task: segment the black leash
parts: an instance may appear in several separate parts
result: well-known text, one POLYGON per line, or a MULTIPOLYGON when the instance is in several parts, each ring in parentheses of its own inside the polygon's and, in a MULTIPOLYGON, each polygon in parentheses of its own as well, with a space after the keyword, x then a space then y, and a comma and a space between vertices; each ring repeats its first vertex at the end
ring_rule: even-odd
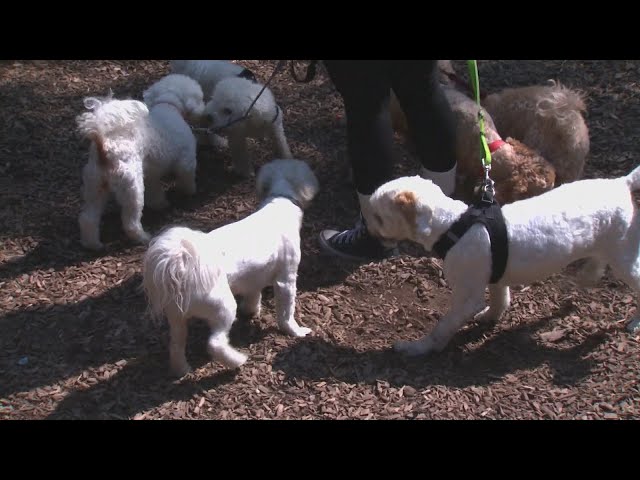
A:
MULTIPOLYGON (((236 119, 232 120, 226 124, 222 126, 215 129, 205 129, 206 131, 214 133, 218 133, 223 130, 239 122, 247 119, 252 109, 265 90, 279 71, 285 66, 287 60, 279 60, 271 75, 265 83, 262 88, 258 94, 252 102, 245 113, 241 116, 236 119)), ((277 107, 276 112, 276 117, 274 118, 274 122, 276 120, 279 114, 279 107, 277 107)), ((249 79, 245 76, 242 77, 249 79)))

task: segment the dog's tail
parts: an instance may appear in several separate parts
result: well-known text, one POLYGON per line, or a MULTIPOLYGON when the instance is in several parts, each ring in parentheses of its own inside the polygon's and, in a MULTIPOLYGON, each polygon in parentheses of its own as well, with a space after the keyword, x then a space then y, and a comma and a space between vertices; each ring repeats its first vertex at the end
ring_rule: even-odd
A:
POLYGON ((640 166, 638 166, 630 173, 625 177, 628 186, 631 191, 635 191, 640 189, 640 166))
POLYGON ((143 287, 147 296, 151 313, 154 320, 159 321, 168 308, 175 308, 184 315, 189 311, 193 297, 202 297, 210 292, 223 274, 222 270, 212 257, 212 253, 206 244, 206 233, 183 227, 172 227, 153 239, 144 257, 143 266, 143 287))
POLYGON ((142 102, 135 100, 115 100, 110 97, 102 99, 94 97, 89 97, 84 99, 84 106, 88 111, 78 116, 76 120, 80 134, 93 140, 95 136, 104 137, 119 130, 127 130, 134 124, 140 120, 146 118, 149 114, 147 106, 142 102))
POLYGON ((104 139, 110 135, 117 134, 118 130, 128 134, 133 124, 147 117, 149 113, 147 106, 142 102, 134 100, 113 100, 110 94, 107 98, 88 97, 84 99, 84 106, 88 111, 76 117, 76 121, 79 133, 84 137, 94 142, 97 148, 98 158, 101 164, 109 164, 104 148, 104 139))
POLYGON ((552 116, 557 119, 560 123, 566 123, 573 122, 576 115, 581 115, 581 112, 586 111, 586 107, 583 94, 577 91, 571 89, 554 80, 550 80, 550 87, 546 90, 547 94, 537 102, 536 109, 539 115, 543 117, 548 117, 552 116))

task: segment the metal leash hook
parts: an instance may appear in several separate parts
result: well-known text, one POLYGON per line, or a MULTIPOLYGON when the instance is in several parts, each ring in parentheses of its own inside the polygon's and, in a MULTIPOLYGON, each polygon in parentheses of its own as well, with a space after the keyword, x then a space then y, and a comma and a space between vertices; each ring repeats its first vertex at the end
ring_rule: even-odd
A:
POLYGON ((481 189, 481 201, 488 203, 494 203, 495 191, 495 182, 490 178, 489 173, 491 169, 491 165, 484 165, 484 178, 481 189))

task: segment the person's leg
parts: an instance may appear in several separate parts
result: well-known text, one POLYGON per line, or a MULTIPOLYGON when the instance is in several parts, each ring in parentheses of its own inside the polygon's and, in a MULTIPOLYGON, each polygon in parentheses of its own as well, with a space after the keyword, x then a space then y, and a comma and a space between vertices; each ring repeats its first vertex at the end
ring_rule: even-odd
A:
POLYGON ((336 88, 343 98, 347 123, 347 147, 353 173, 353 178, 361 208, 361 218, 354 228, 341 232, 333 230, 323 230, 320 235, 321 246, 329 253, 354 260, 363 260, 384 258, 396 252, 394 248, 388 248, 370 235, 366 227, 366 219, 369 214, 369 198, 375 189, 392 178, 393 154, 393 133, 389 111, 390 81, 388 62, 363 60, 349 61, 325 60, 325 66, 336 88))
POLYGON ((399 60, 392 62, 391 81, 392 87, 405 114, 410 133, 418 158, 422 164, 421 176, 430 179, 440 187, 446 195, 451 195, 455 187, 456 160, 455 155, 456 128, 454 116, 438 79, 437 60, 399 60))

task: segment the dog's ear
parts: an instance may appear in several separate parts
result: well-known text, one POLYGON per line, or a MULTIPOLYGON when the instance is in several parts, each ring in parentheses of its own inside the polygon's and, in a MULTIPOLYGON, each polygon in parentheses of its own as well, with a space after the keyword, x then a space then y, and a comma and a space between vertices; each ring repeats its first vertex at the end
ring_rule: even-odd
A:
POLYGON ((319 191, 319 183, 317 179, 313 173, 309 172, 304 181, 299 187, 297 193, 298 198, 300 198, 304 206, 308 205, 313 199, 319 191))
POLYGON ((94 110, 101 106, 102 105, 102 101, 95 97, 88 97, 84 99, 84 107, 88 110, 94 110))
POLYGON ((415 194, 411 191, 401 191, 394 196, 393 203, 405 219, 412 229, 416 227, 417 207, 417 199, 415 194))

